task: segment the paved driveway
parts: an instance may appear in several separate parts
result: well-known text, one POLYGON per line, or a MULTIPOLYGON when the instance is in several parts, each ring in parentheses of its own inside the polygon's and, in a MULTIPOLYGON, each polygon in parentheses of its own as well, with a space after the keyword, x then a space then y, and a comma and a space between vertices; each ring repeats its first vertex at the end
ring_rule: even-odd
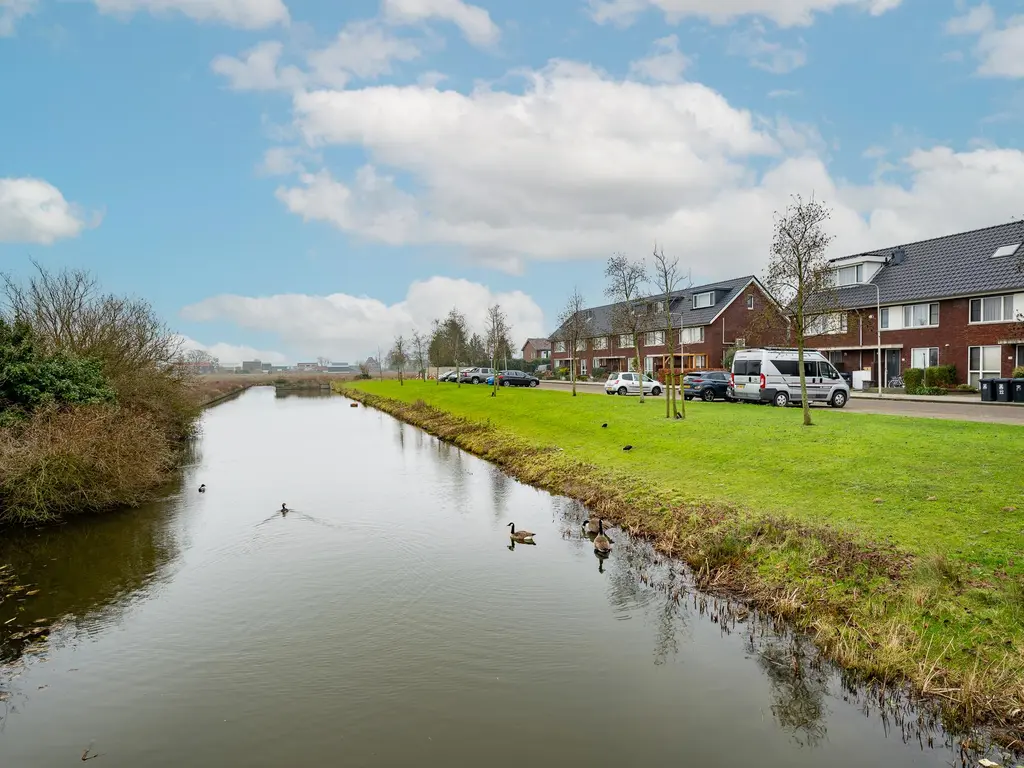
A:
MULTIPOLYGON (((974 403, 900 401, 854 396, 843 411, 845 413, 867 413, 980 422, 1010 424, 1024 426, 1024 406, 991 405, 974 403)), ((576 386, 579 392, 606 396, 601 384, 581 383, 576 386)), ((571 386, 565 382, 543 381, 541 386, 545 388, 565 390, 571 386)), ((725 403, 715 403, 704 407, 726 407, 725 403)))

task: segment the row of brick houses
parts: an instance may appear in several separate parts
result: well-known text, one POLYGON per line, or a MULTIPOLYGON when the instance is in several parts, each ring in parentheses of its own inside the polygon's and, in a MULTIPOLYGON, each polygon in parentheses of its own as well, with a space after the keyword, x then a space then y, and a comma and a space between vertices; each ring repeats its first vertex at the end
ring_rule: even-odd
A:
MULTIPOLYGON (((753 318, 758 317, 775 304, 756 277, 749 276, 678 291, 670 295, 674 334, 678 334, 675 345, 674 367, 688 369, 721 367, 727 350, 732 347, 743 346, 753 318)), ((587 322, 593 331, 574 354, 566 348, 566 342, 560 340, 561 328, 552 335, 552 358, 556 367, 568 367, 572 362, 580 375, 587 375, 596 370, 614 371, 631 370, 635 367, 635 341, 624 335, 615 334, 612 325, 613 304, 586 309, 587 322)), ((639 338, 641 363, 646 371, 652 373, 669 364, 665 330, 656 327, 639 338)), ((655 317, 662 317, 663 306, 655 308, 655 317)))
MULTIPOLYGON (((908 368, 955 364, 959 382, 974 384, 984 377, 1009 376, 1015 366, 1024 364, 1024 222, 1015 222, 833 259, 838 286, 835 312, 812 320, 814 333, 807 346, 823 351, 840 371, 871 370, 871 380, 889 382, 908 368), (877 319, 881 314, 881 367, 879 371, 877 319)), ((694 369, 722 367, 728 348, 745 346, 753 320, 777 305, 754 276, 748 276, 680 291, 672 295, 673 324, 685 349, 674 359, 674 368, 694 369)), ((633 369, 634 340, 614 334, 611 326, 612 304, 586 310, 593 332, 574 354, 559 339, 561 328, 551 336, 553 362, 558 368, 573 364, 581 376, 600 368, 609 371, 633 369)), ((649 373, 668 363, 664 330, 652 330, 640 339, 642 364, 649 373)))

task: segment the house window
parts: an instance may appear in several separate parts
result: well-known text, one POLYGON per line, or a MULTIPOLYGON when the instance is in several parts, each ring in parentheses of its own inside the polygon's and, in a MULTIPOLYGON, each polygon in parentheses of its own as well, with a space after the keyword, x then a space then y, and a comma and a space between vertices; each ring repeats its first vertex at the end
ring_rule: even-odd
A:
POLYGON ((1014 320, 1013 295, 1000 296, 972 299, 970 303, 970 323, 1010 322, 1014 320))
POLYGON ((542 350, 540 353, 541 358, 544 359, 549 359, 550 354, 550 350, 542 350))
POLYGON ((839 286, 844 286, 856 284, 863 282, 863 263, 851 266, 843 267, 837 271, 837 282, 839 286))
POLYGON ((623 334, 618 337, 618 346, 621 348, 632 348, 634 345, 633 340, 633 336, 630 334, 623 334))
POLYGON ((683 344, 695 344, 704 342, 704 327, 702 326, 681 329, 679 333, 680 343, 683 344))
POLYGON ((922 369, 938 365, 938 347, 930 347, 928 348, 913 348, 911 351, 911 367, 922 369))
POLYGON ((714 292, 705 292, 703 293, 695 294, 693 298, 693 308, 695 309, 711 307, 714 303, 714 292))
POLYGON ((904 319, 904 328, 936 327, 939 323, 939 307, 938 303, 907 305, 903 307, 904 319))
POLYGON ((554 351, 557 353, 564 353, 566 350, 566 345, 564 341, 556 341, 554 347, 554 351))
POLYGON ((746 306, 748 310, 754 310, 754 296, 755 295, 751 294, 746 297, 746 306))
POLYGON ((707 365, 707 360, 706 355, 694 355, 692 359, 694 368, 699 369, 704 369, 707 365))
POLYGON ((845 313, 833 313, 835 314, 821 315, 812 318, 806 322, 805 335, 809 336, 830 335, 843 333, 847 332, 848 326, 847 317, 845 313))
POLYGON ((978 387, 980 379, 999 377, 1001 370, 1001 347, 997 345, 985 346, 969 347, 969 377, 968 381, 973 387, 978 387))
POLYGON ((600 350, 607 349, 608 345, 608 341, 607 337, 598 337, 593 339, 592 344, 594 350, 600 350))
POLYGON ((881 329, 889 329, 889 307, 885 307, 881 309, 881 326, 880 324, 881 329))
POLYGON ((583 376, 587 375, 587 359, 579 359, 579 375, 583 376))
POLYGON ((576 347, 576 351, 585 351, 587 347, 587 343, 585 339, 577 340, 576 347))
POLYGON ((648 332, 645 337, 645 346, 659 346, 665 344, 665 335, 663 331, 648 332))
POLYGON ((1015 365, 1018 367, 1024 366, 1024 344, 1016 346, 1016 360, 1015 365))

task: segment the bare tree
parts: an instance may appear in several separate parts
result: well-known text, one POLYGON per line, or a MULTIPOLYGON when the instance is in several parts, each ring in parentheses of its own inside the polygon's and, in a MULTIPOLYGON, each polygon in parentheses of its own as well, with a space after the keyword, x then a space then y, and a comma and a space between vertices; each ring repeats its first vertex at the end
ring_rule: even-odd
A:
POLYGON ((379 380, 383 382, 383 357, 380 346, 378 344, 377 350, 377 354, 376 359, 378 370, 379 380))
POLYGON ((590 331, 590 327, 586 314, 586 309, 583 298, 575 286, 558 318, 559 327, 555 335, 556 339, 566 344, 570 355, 570 376, 572 384, 572 395, 577 397, 577 370, 578 364, 576 358, 580 342, 586 339, 590 331))
POLYGON ((490 350, 491 360, 491 368, 495 371, 491 396, 496 396, 498 389, 497 362, 501 352, 508 344, 509 327, 506 315, 498 303, 488 308, 486 332, 486 346, 490 350))
POLYGON ((447 364, 446 351, 446 346, 441 321, 437 319, 433 319, 431 326, 431 330, 427 348, 428 362, 432 363, 435 368, 435 384, 440 384, 440 365, 447 364))
POLYGON ((807 201, 797 194, 783 213, 775 215, 775 229, 770 259, 765 276, 765 285, 768 291, 783 303, 791 320, 792 331, 797 345, 803 421, 805 427, 812 424, 807 394, 804 361, 805 340, 807 336, 830 331, 829 324, 838 307, 838 298, 833 268, 826 259, 826 251, 833 237, 825 231, 825 224, 831 216, 831 210, 812 197, 807 201))
MULTIPOLYGON (((678 258, 667 258, 662 250, 655 247, 653 254, 654 263, 652 281, 656 294, 661 296, 665 330, 665 344, 669 364, 666 370, 666 418, 677 417, 685 420, 685 398, 678 400, 676 391, 675 360, 677 333, 674 327, 672 310, 671 308, 674 295, 685 278, 680 274, 678 258)), ((689 276, 684 280, 689 285, 689 276)))
POLYGON ((617 335, 625 335, 631 339, 634 350, 635 371, 641 377, 640 394, 640 403, 644 402, 643 371, 640 353, 643 334, 651 327, 652 313, 652 305, 642 296, 643 287, 647 280, 647 273, 643 264, 630 261, 625 255, 617 254, 608 260, 604 274, 609 281, 604 293, 616 303, 611 312, 611 322, 613 333, 617 335))
POLYGON ((417 376, 425 380, 427 375, 428 353, 429 338, 415 330, 410 339, 411 355, 412 361, 417 370, 417 376))
POLYGON ((388 359, 389 367, 397 371, 400 386, 404 386, 404 370, 409 358, 407 347, 408 345, 403 335, 399 334, 394 339, 392 348, 388 351, 388 359))
POLYGON ((327 367, 330 362, 330 358, 322 356, 318 356, 316 359, 318 367, 327 367))
POLYGON ((459 374, 459 364, 465 360, 467 352, 469 332, 465 316, 453 307, 441 324, 441 331, 444 348, 447 359, 455 366, 457 386, 461 387, 461 380, 459 374))

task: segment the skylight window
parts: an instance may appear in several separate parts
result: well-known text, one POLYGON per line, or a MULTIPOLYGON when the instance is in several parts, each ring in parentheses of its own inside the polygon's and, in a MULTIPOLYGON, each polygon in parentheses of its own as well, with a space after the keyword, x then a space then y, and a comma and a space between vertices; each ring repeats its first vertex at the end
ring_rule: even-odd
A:
POLYGON ((1021 244, 1017 243, 1015 244, 1011 244, 999 247, 992 256, 992 258, 998 258, 1012 256, 1019 248, 1021 244))

